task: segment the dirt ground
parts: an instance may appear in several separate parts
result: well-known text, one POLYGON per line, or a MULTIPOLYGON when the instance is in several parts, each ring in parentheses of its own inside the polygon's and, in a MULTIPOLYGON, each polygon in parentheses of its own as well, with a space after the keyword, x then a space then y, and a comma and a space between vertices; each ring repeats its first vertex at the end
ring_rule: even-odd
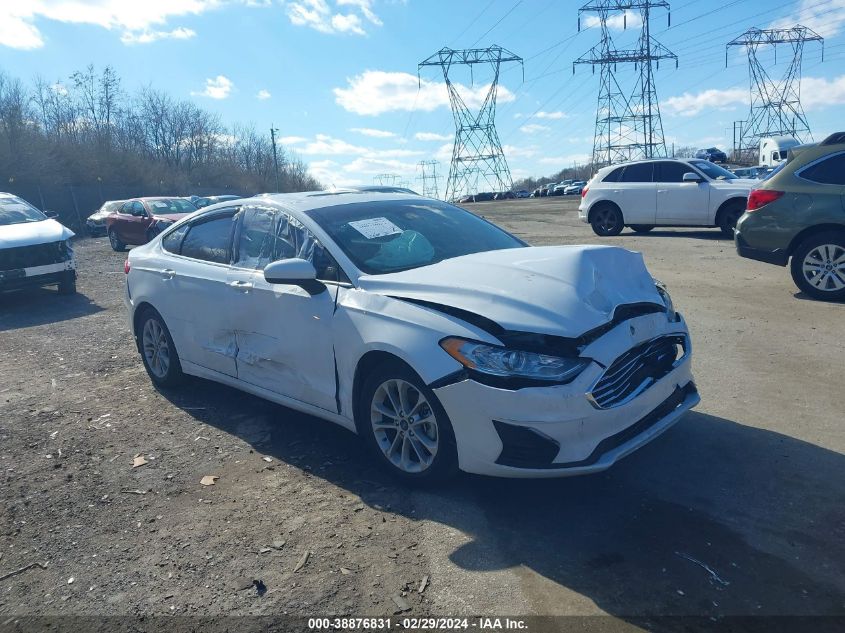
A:
MULTIPOLYGON (((845 616, 845 433, 843 426, 843 329, 845 305, 814 302, 797 293, 785 269, 740 259, 718 231, 671 230, 599 240, 577 219, 576 200, 559 198, 479 204, 473 208, 534 244, 605 242, 641 251, 652 273, 666 283, 691 327, 701 405, 670 431, 602 475, 547 481, 512 481, 463 476, 441 489, 415 491, 398 485, 371 465, 356 437, 338 427, 211 383, 193 379, 181 392, 158 392, 151 386, 128 334, 122 302, 124 256, 111 251, 105 238, 78 240, 79 295, 67 299, 50 288, 0 295, 0 577, 33 563, 43 563, 0 581, 0 615, 107 615, 223 614, 391 615, 407 602, 406 614, 609 615, 624 621, 668 615, 834 615, 845 616), (219 477, 214 486, 199 485, 207 474, 219 477), (136 455, 147 462, 133 469, 136 455)), ((658 619, 650 630, 672 628, 658 619)))

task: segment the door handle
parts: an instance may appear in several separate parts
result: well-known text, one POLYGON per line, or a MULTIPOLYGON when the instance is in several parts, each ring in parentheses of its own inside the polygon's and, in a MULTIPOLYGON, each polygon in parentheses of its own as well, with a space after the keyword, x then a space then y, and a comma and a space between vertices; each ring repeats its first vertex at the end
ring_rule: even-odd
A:
POLYGON ((231 288, 245 292, 252 288, 253 288, 253 283, 247 281, 237 280, 227 283, 231 288))
POLYGON ((658 188, 657 193, 667 193, 668 190, 662 189, 663 190, 659 189, 658 188))
POLYGON ((160 271, 163 280, 168 281, 166 280, 171 280, 174 276, 175 275, 175 271, 171 269, 164 269, 160 271))

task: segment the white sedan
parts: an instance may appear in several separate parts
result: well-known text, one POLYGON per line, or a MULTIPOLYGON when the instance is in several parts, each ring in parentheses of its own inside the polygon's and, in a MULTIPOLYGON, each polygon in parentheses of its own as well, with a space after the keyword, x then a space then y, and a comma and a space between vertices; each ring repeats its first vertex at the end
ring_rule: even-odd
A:
POLYGON ((654 282, 639 254, 609 246, 532 247, 481 218, 447 203, 408 194, 337 191, 274 195, 215 205, 183 219, 145 245, 132 250, 126 263, 128 320, 149 377, 160 387, 176 386, 185 373, 210 379, 337 423, 362 436, 375 458, 396 474, 412 481, 439 480, 459 470, 490 475, 521 477, 565 476, 602 470, 663 432, 700 401, 690 371, 691 349, 685 320, 673 309, 668 293, 654 282))

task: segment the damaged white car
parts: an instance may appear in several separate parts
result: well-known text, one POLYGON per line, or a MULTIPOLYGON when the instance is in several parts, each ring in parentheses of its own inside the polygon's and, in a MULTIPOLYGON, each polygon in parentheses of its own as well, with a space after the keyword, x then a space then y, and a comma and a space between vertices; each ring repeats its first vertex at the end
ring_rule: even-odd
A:
POLYGON ((70 239, 75 235, 72 231, 55 220, 50 218, 23 199, 8 193, 0 193, 0 292, 34 286, 57 285, 59 294, 72 294, 76 292, 76 264, 70 239))
POLYGON ((408 480, 437 480, 460 471, 517 478, 565 476, 602 470, 662 433, 700 400, 691 375, 691 348, 687 326, 664 289, 656 285, 638 253, 607 246, 532 247, 472 213, 439 201, 404 194, 335 191, 277 195, 215 205, 172 226, 148 244, 132 250, 126 263, 129 322, 149 377, 159 386, 177 385, 184 373, 214 380, 334 422, 362 435, 377 460, 408 480))

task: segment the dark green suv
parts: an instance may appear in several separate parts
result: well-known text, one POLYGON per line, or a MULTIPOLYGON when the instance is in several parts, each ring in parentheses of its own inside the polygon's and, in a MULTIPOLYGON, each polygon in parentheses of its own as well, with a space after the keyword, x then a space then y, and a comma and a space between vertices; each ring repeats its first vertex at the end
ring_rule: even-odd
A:
POLYGON ((749 196, 745 214, 738 220, 735 231, 736 250, 741 256, 783 266, 790 263, 793 280, 800 290, 815 298, 830 300, 845 300, 845 131, 831 135, 821 143, 798 146, 790 149, 787 160, 776 168, 749 196))

